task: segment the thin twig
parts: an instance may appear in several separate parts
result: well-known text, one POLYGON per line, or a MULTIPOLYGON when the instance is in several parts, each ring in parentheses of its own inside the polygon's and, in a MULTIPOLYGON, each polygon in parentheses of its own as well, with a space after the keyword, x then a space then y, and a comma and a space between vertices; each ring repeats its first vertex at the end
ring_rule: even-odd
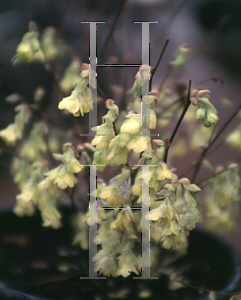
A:
MULTIPOLYGON (((154 68, 152 72, 152 75, 150 79, 150 89, 151 91, 153 77, 159 65, 159 63, 160 63, 166 49, 169 42, 169 39, 167 39, 163 47, 157 62, 155 67, 154 68)), ((149 52, 150 54, 150 51, 149 52)))
POLYGON ((170 143, 166 150, 163 162, 167 163, 168 153, 170 147, 174 139, 177 132, 184 117, 191 103, 190 99, 191 85, 191 81, 190 79, 189 84, 187 99, 187 102, 181 115, 176 125, 169 141, 170 141, 170 143))
POLYGON ((158 60, 155 67, 154 68, 153 73, 152 71, 152 76, 153 76, 157 69, 159 65, 159 63, 160 63, 166 49, 169 42, 169 39, 167 38, 161 52, 158 60))
POLYGON ((105 101, 107 100, 106 96, 105 95, 99 86, 97 84, 97 88, 99 92, 105 101))

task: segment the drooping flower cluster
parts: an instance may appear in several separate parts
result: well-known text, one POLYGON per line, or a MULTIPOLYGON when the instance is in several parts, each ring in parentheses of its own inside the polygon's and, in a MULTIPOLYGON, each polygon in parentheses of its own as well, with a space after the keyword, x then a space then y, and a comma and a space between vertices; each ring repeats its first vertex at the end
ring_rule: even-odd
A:
POLYGON ((62 41, 57 38, 57 33, 55 28, 51 27, 47 27, 43 32, 41 38, 39 38, 39 34, 38 29, 36 25, 33 21, 30 21, 28 27, 29 31, 23 36, 22 40, 18 46, 16 50, 17 54, 12 58, 13 65, 17 65, 24 62, 29 64, 34 61, 38 61, 42 63, 47 63, 57 58, 58 57, 63 56, 66 52, 66 47, 62 41))
POLYGON ((114 104, 114 100, 110 99, 106 100, 105 105, 108 110, 107 114, 102 118, 103 122, 103 124, 99 126, 96 127, 98 128, 92 128, 93 131, 96 131, 96 135, 92 141, 91 144, 95 146, 96 146, 94 155, 94 159, 93 164, 99 165, 103 165, 98 167, 99 170, 103 171, 108 163, 107 158, 109 146, 111 141, 114 137, 115 136, 115 132, 113 126, 113 124, 116 118, 119 114, 119 110, 117 106, 114 104))
POLYGON ((8 125, 8 127, 0 131, 0 137, 4 140, 7 145, 14 146, 16 142, 16 141, 21 139, 23 134, 23 130, 26 123, 28 123, 31 114, 26 104, 21 104, 14 109, 17 113, 15 117, 14 122, 13 124, 8 125))
POLYGON ((208 215, 206 226, 211 230, 216 230, 221 231, 226 230, 233 231, 235 227, 235 222, 237 211, 237 204, 240 199, 240 178, 238 172, 238 164, 231 164, 227 170, 218 169, 216 176, 208 181, 207 186, 208 195, 207 196, 207 217, 208 215))
POLYGON ((47 126, 43 123, 35 123, 31 132, 30 131, 30 136, 28 141, 24 144, 20 152, 20 156, 25 158, 29 160, 30 161, 39 161, 43 158, 41 154, 47 151, 47 146, 44 140, 44 136, 47 132, 47 126))
POLYGON ((214 124, 216 124, 218 120, 217 111, 210 101, 209 102, 210 97, 209 95, 210 91, 208 90, 196 90, 198 89, 191 91, 191 100, 193 105, 198 106, 198 108, 196 112, 196 119, 198 120, 202 120, 204 126, 209 127, 214 124))
POLYGON ((44 129, 41 124, 37 124, 31 133, 31 138, 24 146, 21 153, 23 157, 14 161, 12 168, 16 171, 15 182, 17 182, 21 192, 17 197, 17 203, 14 209, 15 213, 20 216, 29 215, 33 215, 35 205, 37 205, 41 213, 43 222, 43 226, 49 226, 55 228, 60 228, 60 220, 61 216, 57 209, 57 205, 60 199, 60 192, 57 187, 64 190, 67 186, 72 187, 76 184, 77 180, 74 173, 79 173, 83 168, 76 158, 75 153, 71 144, 63 144, 63 150, 64 154, 62 155, 55 154, 54 156, 57 160, 61 160, 63 163, 58 167, 50 171, 48 171, 46 163, 41 161, 37 161, 31 166, 30 161, 34 161, 35 156, 33 157, 32 152, 27 151, 29 146, 29 143, 36 142, 36 151, 41 151, 43 145, 41 140, 41 136, 35 136, 39 131, 44 129), (44 179, 44 175, 48 177, 44 179))
POLYGON ((148 93, 148 90, 146 90, 142 91, 143 87, 147 87, 150 79, 151 77, 151 72, 153 69, 153 68, 147 65, 142 65, 137 73, 135 77, 135 81, 132 88, 133 90, 134 95, 139 98, 140 98, 148 93), (145 93, 142 95, 143 91, 145 93))
MULTIPOLYGON (((128 153, 132 150, 136 153, 142 153, 140 152, 151 153, 151 141, 150 136, 142 134, 142 129, 144 120, 142 120, 142 115, 138 112, 141 112, 141 104, 140 99, 136 99, 136 106, 138 107, 138 111, 130 111, 126 117, 127 118, 120 127, 119 135, 112 139, 111 144, 110 142, 107 158, 107 164, 112 165, 116 164, 118 165, 122 164, 126 164, 127 160, 128 153)), ((155 129, 156 127, 157 120, 155 112, 153 108, 157 95, 154 90, 150 96, 143 97, 144 101, 150 102, 150 117, 148 113, 145 117, 149 119, 144 121, 149 123, 149 129, 155 129)))
POLYGON ((13 64, 18 64, 22 62, 30 63, 33 61, 34 57, 38 51, 40 51, 39 33, 38 32, 37 27, 34 22, 29 22, 29 30, 23 37, 21 42, 18 46, 16 51, 17 55, 14 57, 13 64))
POLYGON ((93 101, 92 94, 90 90, 87 85, 89 84, 89 76, 90 78, 90 85, 94 88, 96 88, 96 80, 95 75, 88 64, 82 64, 81 68, 81 72, 77 81, 75 87, 70 96, 62 99, 58 106, 59 109, 62 110, 66 109, 76 117, 82 116, 86 113, 88 113, 92 108, 93 110, 93 101))
POLYGON ((234 148, 237 148, 241 149, 241 123, 238 124, 238 125, 232 133, 227 137, 226 142, 228 144, 234 148))
MULTIPOLYGON (((97 203, 98 207, 97 216, 97 222, 99 225, 96 244, 101 244, 102 248, 94 258, 95 263, 95 271, 105 275, 114 277, 121 276, 128 277, 132 271, 139 275, 137 270, 138 260, 132 249, 134 246, 134 240, 138 237, 134 234, 135 232, 134 228, 132 225, 135 221, 136 212, 130 207, 131 201, 130 202, 131 189, 123 184, 128 181, 131 174, 130 169, 126 167, 123 169, 121 174, 113 178, 114 184, 107 186, 101 181, 98 182, 97 189, 97 203), (106 205, 116 207, 121 207, 110 210, 105 211, 104 209, 106 205)), ((88 213, 87 216, 87 224, 88 222, 88 213)))
POLYGON ((175 53, 175 58, 174 60, 170 62, 170 65, 174 67, 180 68, 184 66, 187 60, 187 57, 188 53, 190 50, 189 44, 185 43, 187 44, 183 44, 175 53))
POLYGON ((162 242, 164 248, 168 249, 178 247, 180 243, 185 243, 185 236, 190 230, 194 229, 196 224, 199 220, 199 218, 196 201, 193 196, 192 193, 200 191, 200 189, 195 184, 191 184, 187 178, 183 178, 178 181, 173 179, 172 184, 166 184, 164 188, 160 192, 156 193, 160 195, 165 199, 161 201, 159 206, 151 210, 149 216, 145 216, 156 223, 157 227, 153 233, 153 235, 151 230, 151 238, 157 242, 158 240, 162 242))
POLYGON ((57 204, 59 200, 60 196, 59 192, 56 187, 57 186, 52 186, 52 190, 50 194, 49 191, 42 187, 40 182, 44 179, 43 173, 46 171, 47 167, 45 162, 35 162, 32 166, 30 175, 26 183, 22 186, 21 193, 17 197, 17 202, 14 208, 14 213, 19 216, 23 216, 25 215, 30 216, 34 213, 35 209, 35 205, 37 205, 41 213, 42 218, 43 222, 43 226, 50 227, 57 229, 61 226, 60 220, 61 216, 57 208, 57 204))
POLYGON ((137 257, 132 253, 133 244, 133 240, 137 237, 129 234, 123 234, 121 231, 113 230, 110 233, 110 237, 106 238, 102 243, 102 250, 100 250, 94 258, 95 263, 95 271, 102 273, 106 276, 110 276, 115 277, 119 276, 128 277, 132 271, 138 275, 139 273, 136 268, 137 262, 138 264, 137 257))
POLYGON ((74 186, 77 182, 77 180, 74 174, 75 173, 79 173, 84 167, 80 164, 76 158, 76 153, 75 153, 71 143, 67 143, 63 145, 63 155, 58 154, 54 154, 54 158, 63 162, 63 164, 62 164, 56 168, 44 174, 44 175, 48 177, 41 183, 47 191, 51 187, 51 183, 56 184, 60 189, 64 189, 67 187, 74 187, 74 186))

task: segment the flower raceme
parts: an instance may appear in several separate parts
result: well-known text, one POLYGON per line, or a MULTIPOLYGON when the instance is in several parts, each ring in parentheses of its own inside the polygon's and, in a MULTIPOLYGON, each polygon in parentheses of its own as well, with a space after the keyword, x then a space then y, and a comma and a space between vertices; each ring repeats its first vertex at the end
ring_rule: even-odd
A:
POLYGON ((96 82, 95 75, 91 70, 90 66, 87 64, 82 64, 81 68, 81 72, 74 89, 69 97, 63 98, 58 107, 61 111, 65 109, 72 113, 75 117, 84 116, 84 114, 89 112, 93 107, 93 101, 92 94, 87 85, 89 84, 89 75, 90 77, 90 85, 95 88, 96 86, 96 82))
POLYGON ((6 144, 13 146, 15 145, 16 141, 21 139, 23 134, 23 130, 25 125, 29 121, 31 114, 26 104, 21 104, 14 109, 17 113, 14 120, 14 123, 9 125, 8 127, 0 131, 0 137, 4 140, 6 144))
POLYGON ((218 120, 217 111, 210 101, 209 100, 210 96, 209 95, 210 91, 208 90, 199 90, 199 91, 196 89, 191 92, 191 99, 192 103, 194 106, 198 106, 198 108, 196 112, 196 119, 198 120, 202 120, 204 126, 209 127, 214 124, 216 124, 218 120))
POLYGON ((96 131, 96 135, 93 140, 92 139, 91 145, 96 146, 94 155, 94 159, 93 164, 100 165, 104 165, 98 167, 98 170, 102 171, 105 169, 105 165, 111 164, 107 161, 107 157, 109 150, 109 146, 111 142, 115 135, 113 124, 116 118, 119 114, 119 110, 117 106, 114 104, 114 100, 110 99, 105 100, 105 105, 108 110, 107 115, 103 116, 102 120, 103 124, 99 126, 96 127, 98 128, 92 128, 93 131, 96 131))
POLYGON ((29 64, 35 61, 37 61, 45 64, 46 68, 48 66, 48 62, 54 60, 59 57, 63 56, 66 52, 67 49, 62 40, 57 37, 57 32, 55 28, 51 27, 47 27, 43 32, 40 39, 38 29, 36 25, 33 21, 30 21, 28 27, 29 31, 26 33, 24 35, 16 50, 17 54, 13 57, 12 61, 13 65, 17 65, 24 62, 29 64))
POLYGON ((173 179, 172 184, 166 184, 164 188, 158 194, 164 197, 159 206, 151 210, 146 217, 148 219, 155 222, 159 226, 159 231, 157 228, 152 232, 151 230, 151 238, 156 241, 159 239, 162 243, 164 248, 168 249, 172 247, 177 247, 180 243, 184 243, 183 237, 183 233, 194 229, 196 224, 199 220, 198 212, 196 206, 196 201, 193 196, 192 193, 200 191, 200 190, 195 184, 191 184, 187 178, 183 178, 178 181, 173 179))
POLYGON ((207 188, 209 192, 206 203, 207 205, 207 214, 209 218, 206 223, 206 226, 208 229, 221 231, 225 229, 231 232, 235 231, 235 222, 237 211, 237 204, 240 198, 240 187, 241 187, 239 174, 238 173, 239 169, 237 164, 232 163, 225 172, 222 168, 216 170, 216 176, 207 181, 207 188))
POLYGON ((63 162, 63 164, 62 164, 56 168, 44 174, 44 175, 48 177, 45 179, 47 185, 47 181, 52 181, 52 183, 57 184, 59 188, 64 189, 68 186, 72 188, 77 182, 77 180, 74 174, 75 173, 79 173, 84 167, 80 164, 76 158, 76 156, 72 146, 72 144, 68 143, 63 145, 63 150, 64 154, 62 155, 56 154, 58 155, 54 155, 54 158, 63 162))
POLYGON ((187 59, 187 55, 190 50, 189 44, 185 43, 187 44, 183 44, 175 53, 175 58, 174 60, 170 62, 170 65, 177 68, 182 68, 185 64, 187 59))
MULTIPOLYGON (((141 98, 142 96, 142 87, 145 86, 145 87, 149 85, 146 84, 150 82, 149 81, 151 77, 151 72, 153 71, 153 67, 151 67, 147 65, 142 65, 137 73, 135 77, 135 81, 132 88, 133 92, 136 97, 141 98)), ((147 94, 148 91, 144 91, 144 95, 147 94)))

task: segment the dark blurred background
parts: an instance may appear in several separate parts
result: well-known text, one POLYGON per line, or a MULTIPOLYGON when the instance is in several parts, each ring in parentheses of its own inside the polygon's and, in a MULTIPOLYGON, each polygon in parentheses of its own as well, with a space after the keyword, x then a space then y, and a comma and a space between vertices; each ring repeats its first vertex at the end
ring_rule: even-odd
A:
MULTIPOLYGON (((191 50, 187 63, 181 75, 178 79, 181 84, 187 85, 190 78, 194 85, 205 81, 205 88, 211 90, 211 100, 214 105, 220 97, 226 97, 230 99, 233 105, 229 111, 219 111, 220 127, 240 103, 241 75, 241 0, 235 0, 148 0, 127 0, 118 19, 113 35, 104 54, 101 58, 101 63, 109 62, 110 57, 120 63, 141 63, 141 24, 133 24, 133 21, 158 21, 158 24, 150 24, 150 34, 151 66, 155 65, 166 38, 170 38, 170 42, 153 80, 153 88, 157 88, 165 75, 168 62, 172 61, 175 50, 183 43, 189 43, 191 50)), ((32 103, 34 88, 28 68, 25 64, 13 67, 10 62, 16 52, 16 48, 23 36, 28 30, 28 23, 31 19, 36 23, 40 32, 47 26, 53 26, 57 28, 61 37, 72 47, 73 54, 78 55, 83 62, 89 63, 89 33, 87 24, 80 24, 80 21, 105 21, 106 23, 97 25, 97 56, 101 55, 107 37, 110 29, 120 8, 125 1, 121 0, 24 0, 9 0, 0 2, 0 129, 5 128, 14 118, 13 107, 5 102, 5 98, 12 93, 20 93, 28 103, 32 103)), ((126 68, 111 70, 98 68, 98 84, 109 99, 113 96, 109 84, 125 84, 128 89, 132 86, 134 76, 139 68, 126 68)), ((8 207, 14 204, 17 191, 7 168, 11 157, 7 153, 0 152, 0 208, 8 207)), ((41 64, 34 64, 33 69, 38 79, 38 84, 45 87, 48 95, 54 83, 52 77, 45 70, 41 64)), ((240 151, 235 151, 227 155, 227 148, 223 145, 218 154, 210 155, 209 159, 214 163, 221 161, 226 164, 236 160, 240 155, 240 151)), ((195 160, 200 153, 194 154, 176 161, 175 168, 182 169, 187 164, 195 160)), ((234 237, 225 237, 241 252, 240 228, 234 237)), ((66 57, 66 66, 69 61, 66 57)))

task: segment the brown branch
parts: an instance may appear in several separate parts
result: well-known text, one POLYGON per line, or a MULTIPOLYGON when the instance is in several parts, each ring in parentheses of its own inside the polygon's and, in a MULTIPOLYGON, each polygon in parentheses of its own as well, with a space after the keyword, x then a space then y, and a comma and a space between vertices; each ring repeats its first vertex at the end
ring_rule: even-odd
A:
POLYGON ((163 162, 167 163, 168 153, 170 147, 180 126, 183 119, 191 103, 190 99, 191 85, 191 81, 190 79, 189 84, 187 99, 187 102, 179 119, 176 125, 169 141, 170 141, 170 145, 167 147, 164 158, 163 162))
POLYGON ((107 100, 106 96, 105 95, 99 86, 97 84, 97 88, 99 92, 105 101, 107 100))

